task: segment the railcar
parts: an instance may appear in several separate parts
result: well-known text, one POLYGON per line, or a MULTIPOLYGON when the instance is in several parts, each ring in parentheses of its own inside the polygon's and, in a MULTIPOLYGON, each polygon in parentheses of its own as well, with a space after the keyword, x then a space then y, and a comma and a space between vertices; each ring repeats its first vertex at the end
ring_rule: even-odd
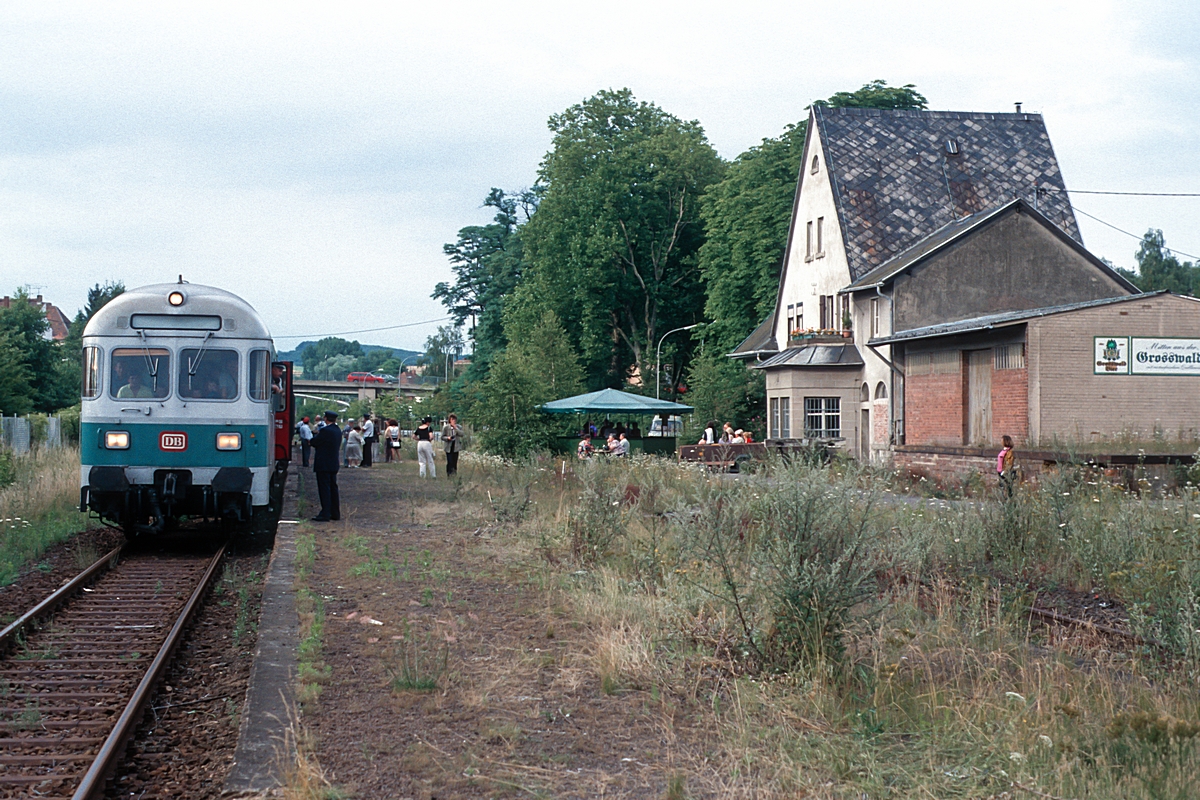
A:
POLYGON ((274 347, 268 328, 253 307, 232 293, 212 287, 181 282, 145 286, 122 293, 100 309, 87 324, 82 340, 81 507, 134 536, 161 533, 182 519, 216 520, 258 532, 273 532, 279 517, 293 426, 292 363, 274 361, 274 347))

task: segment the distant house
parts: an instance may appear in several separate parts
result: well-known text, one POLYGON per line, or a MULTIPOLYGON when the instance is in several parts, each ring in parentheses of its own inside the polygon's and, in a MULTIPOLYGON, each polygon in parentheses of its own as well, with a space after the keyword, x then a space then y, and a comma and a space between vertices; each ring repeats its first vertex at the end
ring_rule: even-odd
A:
POLYGON ((730 355, 766 372, 768 436, 775 439, 821 438, 832 440, 852 454, 880 462, 907 461, 914 449, 993 447, 1006 432, 1022 443, 1105 438, 1122 432, 1145 436, 1155 422, 1171 430, 1200 421, 1200 400, 1179 402, 1179 384, 1161 374, 1113 379, 1111 371, 1094 372, 1093 340, 1116 338, 1132 349, 1135 337, 1194 337, 1200 354, 1200 303, 1186 297, 1137 295, 1137 288, 1085 249, 1050 140, 1040 115, 812 108, 775 311, 730 355), (1140 416, 1126 414, 1133 399, 1140 416))
MULTIPOLYGON (((60 308, 46 301, 40 294, 35 297, 28 298, 28 302, 42 311, 50 326, 43 336, 47 339, 58 341, 66 339, 69 334, 70 321, 60 308)), ((0 308, 10 308, 14 299, 4 295, 0 300, 0 308)))

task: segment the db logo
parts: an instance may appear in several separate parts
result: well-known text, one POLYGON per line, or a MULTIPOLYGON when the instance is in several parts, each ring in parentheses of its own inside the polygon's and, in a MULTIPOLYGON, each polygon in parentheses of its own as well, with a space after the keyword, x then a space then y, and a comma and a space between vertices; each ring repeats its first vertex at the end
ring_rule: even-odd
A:
POLYGON ((187 434, 184 432, 169 432, 165 431, 160 434, 160 449, 164 451, 185 451, 187 448, 187 434))

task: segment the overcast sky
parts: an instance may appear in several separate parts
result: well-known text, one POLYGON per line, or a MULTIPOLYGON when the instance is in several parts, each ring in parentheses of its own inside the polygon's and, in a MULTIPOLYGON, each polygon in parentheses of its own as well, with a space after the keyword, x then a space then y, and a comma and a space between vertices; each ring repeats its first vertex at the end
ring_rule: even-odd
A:
MULTIPOLYGON (((532 184, 550 141, 546 118, 602 89, 626 87, 681 118, 700 120, 714 146, 727 160, 803 117, 810 101, 877 79, 915 84, 936 110, 1011 111, 1015 101, 1044 116, 1069 189, 1200 193, 1200 5, 1193 0, 969 3, 950 1, 855 3, 641 3, 415 3, 229 4, 24 2, 0 4, 0 293, 28 284, 73 315, 92 284, 119 278, 129 287, 178 278, 224 287, 246 298, 265 316, 281 350, 320 335, 420 322, 445 315, 429 292, 451 274, 441 248, 462 226, 489 221, 479 203, 492 186, 515 190, 532 184)), ((1076 207, 1136 235, 1156 226, 1181 253, 1200 254, 1200 198, 1110 197, 1078 194, 1076 207)), ((1132 267, 1137 241, 1079 214, 1086 246, 1119 265, 1132 267)), ((368 342, 417 349, 434 324, 346 336, 368 342)))

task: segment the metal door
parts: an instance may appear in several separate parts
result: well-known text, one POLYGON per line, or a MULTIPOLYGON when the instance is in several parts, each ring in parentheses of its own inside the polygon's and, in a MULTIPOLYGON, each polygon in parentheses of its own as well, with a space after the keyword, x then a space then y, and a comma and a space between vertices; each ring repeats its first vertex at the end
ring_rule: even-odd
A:
POLYGON ((966 440, 967 445, 986 445, 990 443, 991 435, 991 390, 992 350, 982 350, 968 351, 967 421, 966 440))
POLYGON ((870 462, 870 413, 869 409, 861 409, 860 444, 860 457, 863 462, 870 462))

